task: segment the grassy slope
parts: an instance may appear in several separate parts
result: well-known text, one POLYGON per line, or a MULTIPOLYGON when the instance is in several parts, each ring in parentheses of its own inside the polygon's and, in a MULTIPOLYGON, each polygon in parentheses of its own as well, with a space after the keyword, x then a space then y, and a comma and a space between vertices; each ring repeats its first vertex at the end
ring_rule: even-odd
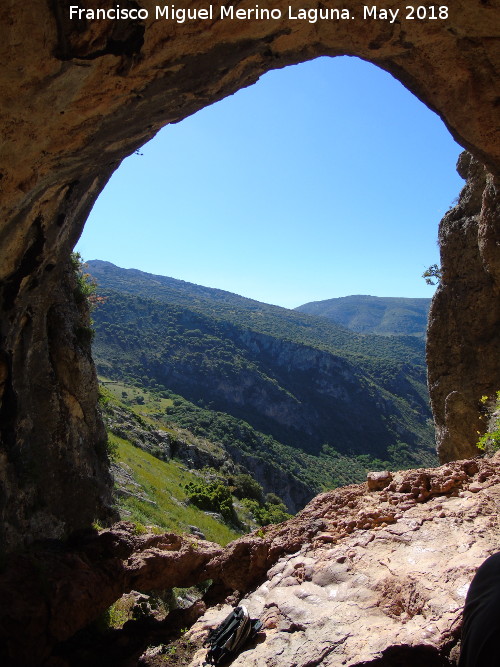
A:
POLYGON ((137 483, 142 487, 145 496, 156 504, 132 497, 121 497, 118 504, 124 518, 130 519, 144 525, 154 525, 167 531, 180 532, 189 532, 189 525, 197 526, 205 535, 207 539, 224 545, 241 534, 214 519, 192 505, 186 504, 187 497, 183 485, 200 479, 176 461, 165 462, 158 459, 127 441, 110 434, 110 443, 116 447, 116 462, 128 465, 137 483))
MULTIPOLYGON (((128 439, 120 437, 108 429, 109 449, 112 453, 113 463, 132 477, 132 482, 122 480, 114 483, 117 490, 115 495, 121 518, 135 522, 141 532, 148 525, 163 530, 177 532, 189 532, 189 526, 195 526, 202 531, 207 539, 224 545, 244 532, 258 528, 259 524, 245 503, 233 496, 233 504, 240 526, 234 527, 205 513, 189 502, 185 488, 188 483, 212 480, 215 470, 209 468, 194 472, 181 461, 173 459, 166 461, 155 456, 154 447, 151 453, 135 445, 128 439), (131 495, 125 495, 122 491, 127 491, 131 495)), ((208 453, 220 461, 228 460, 227 453, 221 445, 173 425, 161 410, 167 410, 173 406, 174 400, 164 398, 156 393, 120 382, 116 382, 100 377, 100 404, 108 424, 116 423, 117 417, 116 409, 137 416, 137 421, 132 417, 132 424, 142 425, 142 435, 147 434, 147 428, 168 433, 172 441, 191 446, 208 453)))
POLYGON ((326 444, 319 455, 315 456, 281 443, 269 436, 258 432, 247 423, 225 414, 205 409, 173 394, 167 399, 156 392, 122 382, 104 379, 106 392, 114 396, 116 401, 145 420, 156 428, 179 437, 184 441, 216 456, 220 459, 229 458, 226 450, 236 447, 258 461, 271 458, 277 465, 290 472, 315 493, 347 484, 365 481, 367 471, 379 469, 398 469, 436 464, 433 452, 414 452, 407 444, 399 443, 392 448, 390 460, 379 460, 369 455, 345 456, 326 444), (123 399, 123 392, 127 393, 127 398, 123 399))

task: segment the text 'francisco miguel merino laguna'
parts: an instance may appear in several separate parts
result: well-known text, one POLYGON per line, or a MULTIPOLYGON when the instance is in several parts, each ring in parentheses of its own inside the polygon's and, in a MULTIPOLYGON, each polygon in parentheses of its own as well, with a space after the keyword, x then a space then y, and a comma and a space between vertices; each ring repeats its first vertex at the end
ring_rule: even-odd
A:
MULTIPOLYGON (((304 9, 298 9, 288 6, 287 13, 277 8, 262 8, 257 5, 251 8, 245 9, 232 6, 219 6, 209 5, 205 8, 185 8, 172 5, 157 5, 155 9, 155 20, 163 19, 181 23, 188 21, 217 19, 222 20, 278 20, 285 17, 289 19, 306 20, 312 24, 320 20, 334 20, 351 19, 351 12, 347 9, 328 8, 304 9)), ((142 8, 123 8, 119 5, 106 9, 87 9, 81 8, 77 5, 70 5, 69 10, 69 19, 104 20, 145 20, 149 18, 149 10, 142 8)))

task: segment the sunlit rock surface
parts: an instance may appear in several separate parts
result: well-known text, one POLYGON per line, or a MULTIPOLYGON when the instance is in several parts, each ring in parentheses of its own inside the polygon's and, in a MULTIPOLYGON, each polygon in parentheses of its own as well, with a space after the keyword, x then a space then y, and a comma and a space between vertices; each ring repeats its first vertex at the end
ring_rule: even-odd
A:
MULTIPOLYGON (((477 467, 474 462, 460 462, 452 466, 425 472, 398 473, 384 490, 367 492, 360 487, 351 487, 318 497, 299 516, 324 517, 325 527, 293 554, 281 557, 269 571, 264 582, 242 600, 252 616, 262 619, 264 628, 257 638, 232 664, 239 667, 307 667, 314 665, 359 667, 363 665, 439 667, 456 664, 463 603, 474 571, 487 556, 499 549, 498 504, 500 500, 500 464, 480 464, 478 474, 468 477, 477 467), (341 525, 343 536, 339 538, 337 530, 341 525), (346 504, 339 508, 340 497, 346 504)), ((207 630, 220 622, 230 610, 228 604, 209 610, 192 629, 191 637, 205 637, 207 630)), ((202 649, 194 657, 190 667, 201 667, 206 651, 202 649)))
MULTIPOLYGON (((91 531, 74 537, 69 544, 50 543, 9 559, 0 577, 0 659, 7 664, 28 666, 42 664, 60 644, 99 615, 116 599, 132 590, 146 592, 190 585, 210 579, 214 585, 193 611, 192 620, 211 607, 192 631, 197 637, 226 616, 229 606, 212 606, 218 601, 243 599, 253 615, 261 617, 265 627, 258 644, 240 656, 234 665, 273 665, 277 667, 324 665, 420 665, 422 656, 427 656, 430 665, 452 665, 460 631, 462 608, 468 586, 478 565, 499 546, 500 460, 459 461, 438 468, 395 473, 387 486, 379 491, 369 490, 367 484, 354 485, 318 495, 302 512, 285 523, 260 529, 223 547, 190 536, 135 534, 133 524, 121 523, 99 534, 91 531)), ((70 647, 64 654, 68 664, 74 665, 70 647)), ((191 666, 200 665, 203 655, 200 651, 191 666)), ((144 651, 149 640, 143 628, 144 651)))
POLYGON ((486 421, 481 419, 482 408, 481 396, 494 397, 500 386, 500 199, 492 177, 469 153, 463 153, 458 160, 458 172, 466 181, 457 204, 447 212, 440 224, 439 237, 443 277, 432 302, 429 319, 427 353, 429 389, 434 416, 439 456, 442 462, 475 455, 479 434, 486 430, 486 421))

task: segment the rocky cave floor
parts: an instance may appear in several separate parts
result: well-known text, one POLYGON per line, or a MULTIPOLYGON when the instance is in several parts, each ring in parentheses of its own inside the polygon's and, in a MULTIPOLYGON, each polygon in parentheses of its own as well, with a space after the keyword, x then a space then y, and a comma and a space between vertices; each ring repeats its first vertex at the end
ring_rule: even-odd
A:
POLYGON ((0 575, 0 596, 8 603, 13 601, 13 587, 25 588, 26 600, 1 609, 0 629, 9 628, 8 648, 12 664, 43 664, 53 667, 88 665, 181 665, 201 667, 205 654, 202 644, 208 630, 218 624, 239 601, 247 606, 252 617, 261 619, 264 627, 255 640, 231 664, 235 667, 285 667, 395 665, 437 667, 457 664, 462 608, 473 573, 485 558, 499 549, 500 455, 489 459, 458 461, 436 468, 390 473, 370 473, 367 483, 340 488, 317 496, 298 515, 287 522, 246 535, 224 548, 188 535, 133 535, 133 525, 123 522, 98 534, 80 536, 69 548, 41 550, 30 555, 29 567, 22 559, 16 559, 23 576, 22 585, 13 565, 0 575), (209 579, 214 582, 203 598, 184 609, 173 610, 164 621, 150 616, 127 622, 123 628, 99 635, 87 622, 129 590, 151 591, 190 585, 209 579), (31 571, 47 573, 40 588, 31 571))

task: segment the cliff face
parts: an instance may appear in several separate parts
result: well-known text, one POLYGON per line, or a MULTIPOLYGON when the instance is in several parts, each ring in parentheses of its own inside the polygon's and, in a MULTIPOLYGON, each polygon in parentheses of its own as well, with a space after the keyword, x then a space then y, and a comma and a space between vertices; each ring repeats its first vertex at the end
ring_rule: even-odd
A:
MULTIPOLYGON (((79 320, 71 308, 63 268, 93 202, 120 161, 156 133, 166 123, 176 121, 254 81, 267 70, 325 55, 354 54, 377 64, 393 74, 442 117, 455 138, 498 174, 500 163, 500 139, 496 133, 498 113, 495 76, 496 48, 492 33, 496 9, 492 4, 457 0, 446 19, 433 21, 402 20, 394 23, 367 20, 331 21, 309 22, 289 19, 285 0, 278 0, 273 7, 283 9, 283 18, 275 21, 188 21, 182 24, 155 19, 153 0, 141 3, 151 11, 145 22, 69 20, 66 1, 33 0, 28 3, 3 3, 0 9, 0 57, 3 65, 0 77, 1 122, 0 175, 2 191, 0 234, 0 326, 1 472, 0 513, 9 530, 2 536, 9 548, 40 535, 63 535, 92 517, 105 513, 106 466, 95 452, 102 437, 102 427, 94 409, 95 388, 91 361, 70 333, 79 320), (83 506, 78 510, 73 499, 76 487, 83 506), (39 470, 30 473, 26 461, 39 470)), ((479 244, 484 265, 491 279, 495 241, 493 208, 489 205, 482 218, 479 244)), ((462 282, 471 309, 464 326, 487 317, 476 305, 474 281, 469 288, 466 277, 462 282)), ((452 388, 468 398, 469 379, 466 364, 452 370, 451 363, 444 360, 458 384, 452 388)), ((479 336, 464 334, 464 357, 471 354, 479 336)), ((494 335, 491 327, 480 336, 488 355, 494 335)), ((435 410, 443 412, 442 395, 434 392, 435 410)), ((86 7, 111 6, 115 3, 89 0, 86 7)), ((355 0, 346 0, 343 6, 359 13, 355 0)), ((387 7, 401 9, 400 3, 389 2, 387 7)), ((444 379, 448 370, 443 366, 438 376, 444 379)), ((449 272, 450 294, 455 279, 449 272)), ((458 411, 451 398, 448 410, 458 411)))
MULTIPOLYGON (((254 404, 257 411, 273 422, 296 429, 305 450, 317 453, 322 443, 327 442, 341 452, 350 451, 378 456, 387 461, 387 447, 398 440, 410 443, 415 450, 425 449, 424 436, 415 433, 416 426, 421 426, 423 431, 429 415, 427 403, 410 381, 422 382, 422 370, 417 368, 409 369, 384 387, 380 380, 376 388, 369 385, 369 374, 347 360, 328 352, 277 339, 250 331, 244 331, 239 338, 240 344, 253 355, 253 359, 265 368, 273 368, 280 385, 288 389, 288 393, 267 401, 261 392, 249 392, 241 399, 254 404), (416 423, 410 424, 390 392, 406 399, 412 408, 416 423)), ((227 401, 235 401, 235 388, 228 388, 227 401)))
POLYGON ((467 153, 462 153, 457 166, 460 175, 467 180, 456 206, 446 214, 440 224, 439 239, 443 276, 431 306, 428 333, 427 352, 429 387, 435 421, 439 456, 442 462, 477 454, 478 433, 485 430, 486 424, 479 420, 482 395, 493 396, 500 387, 500 197, 492 177, 485 168, 467 153))

